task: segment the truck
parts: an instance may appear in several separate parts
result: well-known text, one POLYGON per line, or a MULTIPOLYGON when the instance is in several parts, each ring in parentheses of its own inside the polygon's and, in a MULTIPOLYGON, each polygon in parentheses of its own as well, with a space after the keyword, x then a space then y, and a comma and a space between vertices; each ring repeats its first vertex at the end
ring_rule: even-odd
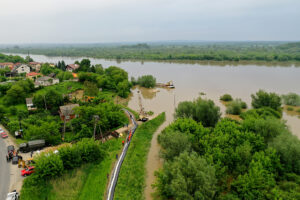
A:
POLYGON ((26 143, 24 143, 20 144, 19 148, 19 152, 20 151, 24 153, 37 150, 42 149, 44 146, 45 148, 45 140, 41 140, 43 139, 39 140, 33 140, 26 143))

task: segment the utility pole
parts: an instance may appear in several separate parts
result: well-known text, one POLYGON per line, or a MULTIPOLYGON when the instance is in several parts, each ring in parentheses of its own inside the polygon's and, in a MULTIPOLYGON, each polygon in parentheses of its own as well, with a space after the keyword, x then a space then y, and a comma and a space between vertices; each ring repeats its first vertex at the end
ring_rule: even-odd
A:
MULTIPOLYGON (((95 141, 96 137, 95 139, 96 133, 96 126, 99 119, 99 116, 97 115, 95 115, 93 116, 95 120, 94 121, 94 130, 93 135, 95 141)), ((100 130, 101 130, 101 129, 100 128, 100 130)))
POLYGON ((45 110, 47 110, 47 107, 46 102, 45 95, 43 95, 45 107, 45 110))

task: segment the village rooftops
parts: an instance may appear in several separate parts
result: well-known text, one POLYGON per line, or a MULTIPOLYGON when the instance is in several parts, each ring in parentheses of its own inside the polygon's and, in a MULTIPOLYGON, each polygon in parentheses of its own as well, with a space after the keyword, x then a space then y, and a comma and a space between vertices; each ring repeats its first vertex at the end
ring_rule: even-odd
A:
POLYGON ((37 65, 42 63, 36 62, 29 62, 30 65, 37 65))
POLYGON ((40 73, 35 72, 31 72, 26 74, 27 78, 29 76, 40 76, 38 75, 42 76, 42 74, 40 73))

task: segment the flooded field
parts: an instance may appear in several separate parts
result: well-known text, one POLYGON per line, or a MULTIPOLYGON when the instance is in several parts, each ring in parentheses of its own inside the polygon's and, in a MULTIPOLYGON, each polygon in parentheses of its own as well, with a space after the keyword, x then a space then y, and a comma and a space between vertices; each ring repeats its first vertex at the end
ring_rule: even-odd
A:
MULTIPOLYGON (((163 126, 168 125, 173 119, 173 115, 176 105, 180 102, 186 100, 192 100, 198 97, 202 92, 204 98, 212 99, 220 107, 223 114, 225 113, 225 106, 219 101, 219 97, 225 93, 229 93, 235 98, 240 98, 244 101, 251 107, 251 95, 261 89, 271 92, 275 92, 279 94, 286 94, 290 92, 294 92, 300 94, 300 67, 290 66, 264 65, 242 64, 244 65, 225 63, 219 65, 215 63, 210 64, 190 63, 150 62, 152 61, 143 62, 125 61, 123 62, 100 59, 91 59, 92 64, 102 64, 105 68, 112 65, 118 66, 128 71, 129 75, 135 77, 148 74, 154 75, 159 83, 165 83, 172 80, 176 88, 172 89, 157 88, 156 90, 151 90, 135 88, 132 92, 128 106, 135 110, 139 109, 137 90, 141 90, 142 102, 146 111, 152 111, 156 114, 166 112, 167 121, 163 126)), ((148 174, 146 192, 146 199, 151 199, 150 195, 152 191, 150 186, 154 179, 153 173, 161 164, 158 157, 159 147, 156 141, 157 136, 159 132, 154 135, 147 163, 148 174)), ((292 132, 300 138, 300 122, 299 115, 284 109, 283 119, 286 121, 292 132)), ((31 55, 35 61, 56 63, 60 60, 64 60, 68 64, 73 63, 77 60, 81 60, 83 58, 55 57, 49 57, 38 55, 31 55)))

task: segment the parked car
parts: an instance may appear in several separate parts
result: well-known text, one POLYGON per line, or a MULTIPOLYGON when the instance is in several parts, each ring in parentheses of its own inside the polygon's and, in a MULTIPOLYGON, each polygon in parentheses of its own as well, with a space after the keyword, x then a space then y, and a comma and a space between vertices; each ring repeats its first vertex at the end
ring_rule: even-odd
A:
POLYGON ((12 159, 12 164, 16 165, 17 163, 18 165, 19 160, 19 156, 14 156, 12 159))
POLYGON ((6 200, 18 200, 19 199, 19 195, 16 191, 15 189, 13 192, 12 190, 12 192, 7 194, 6 200))
POLYGON ((8 136, 5 132, 1 132, 3 133, 0 133, 1 137, 3 138, 7 138, 8 136))
POLYGON ((34 166, 30 166, 32 167, 28 167, 28 168, 21 171, 21 175, 25 177, 32 174, 33 172, 34 174, 34 166))

